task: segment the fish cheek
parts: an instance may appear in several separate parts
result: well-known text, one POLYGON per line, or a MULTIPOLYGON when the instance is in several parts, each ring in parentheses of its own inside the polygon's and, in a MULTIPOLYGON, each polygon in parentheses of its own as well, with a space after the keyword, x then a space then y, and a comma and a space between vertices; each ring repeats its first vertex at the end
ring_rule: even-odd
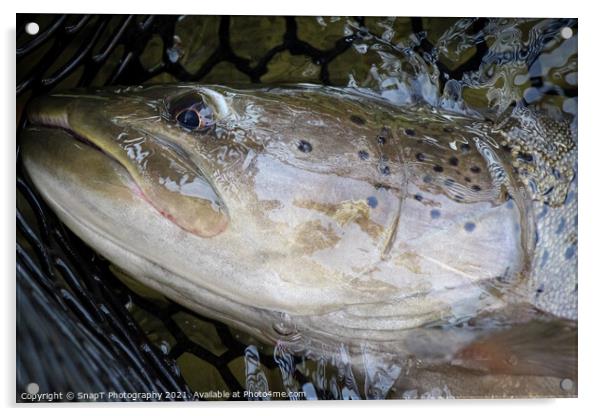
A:
POLYGON ((135 184, 134 192, 144 199, 163 216, 181 228, 200 237, 212 237, 224 231, 228 225, 229 217, 224 203, 208 179, 177 144, 169 143, 136 130, 119 128, 114 130, 108 129, 100 134, 90 131, 80 132, 84 137, 88 137, 109 156, 121 164, 127 171, 135 184))
POLYGON ((197 167, 184 156, 180 155, 168 148, 159 148, 142 164, 135 164, 138 175, 137 181, 145 198, 152 205, 165 217, 183 229, 201 237, 213 237, 223 232, 229 223, 229 219, 225 205, 209 181, 197 167))

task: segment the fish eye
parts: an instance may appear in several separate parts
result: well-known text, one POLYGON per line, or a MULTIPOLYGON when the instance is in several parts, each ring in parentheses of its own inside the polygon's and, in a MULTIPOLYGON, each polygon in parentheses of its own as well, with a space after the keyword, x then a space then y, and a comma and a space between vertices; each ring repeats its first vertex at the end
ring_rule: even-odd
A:
POLYGON ((170 118, 176 122, 180 126, 187 129, 192 130, 204 129, 212 126, 215 122, 214 112, 211 106, 206 103, 202 95, 196 92, 193 92, 177 97, 168 103, 168 110, 170 118))
POLYGON ((182 126, 189 129, 194 130, 200 126, 201 121, 197 112, 191 109, 185 109, 179 113, 176 117, 177 122, 182 126))

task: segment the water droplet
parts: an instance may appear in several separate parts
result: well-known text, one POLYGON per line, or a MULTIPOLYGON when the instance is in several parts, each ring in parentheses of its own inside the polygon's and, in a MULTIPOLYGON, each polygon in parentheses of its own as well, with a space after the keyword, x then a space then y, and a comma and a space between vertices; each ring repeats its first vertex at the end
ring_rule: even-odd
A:
POLYGON ((160 343, 159 347, 164 354, 168 354, 170 349, 170 346, 168 342, 164 340, 160 343))

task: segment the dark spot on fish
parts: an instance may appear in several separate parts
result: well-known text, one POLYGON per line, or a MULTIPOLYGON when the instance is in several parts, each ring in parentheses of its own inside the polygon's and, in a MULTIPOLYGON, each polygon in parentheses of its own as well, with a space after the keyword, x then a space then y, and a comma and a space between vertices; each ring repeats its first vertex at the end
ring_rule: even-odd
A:
POLYGON ((410 128, 406 128, 404 131, 406 135, 411 136, 415 136, 416 134, 415 130, 414 130, 410 128))
POLYGON ((557 235, 562 233, 564 229, 565 225, 565 219, 563 218, 561 218, 560 222, 557 228, 556 233, 557 235))
POLYGON ((415 200, 419 201, 419 202, 423 200, 423 197, 419 194, 415 194, 414 197, 415 200))
POLYGON ((303 140, 301 140, 298 144, 297 148, 301 151, 305 153, 307 153, 311 152, 313 148, 311 144, 307 141, 303 140))
POLYGON ((384 175, 390 175, 390 170, 389 166, 385 165, 380 167, 380 172, 384 175))
POLYGON ((496 276, 495 279, 501 283, 502 283, 506 284, 510 282, 510 272, 509 274, 510 269, 511 268, 507 267, 506 268, 503 275, 500 276, 496 276))
POLYGON ((446 178, 448 179, 445 179, 444 184, 445 186, 450 187, 456 182, 452 179, 450 178, 446 178))
POLYGON ((443 172, 443 167, 442 167, 439 165, 434 165, 433 168, 434 171, 439 173, 443 172))
POLYGON ((567 260, 571 259, 574 256, 575 252, 575 245, 570 245, 566 250, 564 255, 567 260))
POLYGON ((465 177, 464 179, 467 183, 471 183, 471 181, 472 181, 470 177, 465 177))
POLYGON ((464 199, 465 198, 461 195, 457 195, 459 194, 455 195, 454 196, 454 200, 457 202, 462 202, 464 199))
POLYGON ((481 191, 481 187, 478 185, 473 185, 471 188, 472 190, 476 192, 480 192, 481 191))
POLYGON ((540 294, 544 292, 544 286, 542 283, 536 290, 536 295, 534 296, 539 297, 540 294))
POLYGON ((363 125, 365 124, 365 120, 361 117, 357 115, 351 115, 350 118, 350 120, 354 123, 358 125, 363 125))
POLYGON ((439 210, 435 209, 434 209, 430 211, 430 214, 431 218, 436 219, 440 217, 441 216, 441 212, 439 210))
POLYGON ((367 198, 367 202, 370 207, 372 208, 376 208, 378 204, 378 201, 376 197, 372 196, 371 196, 367 198))
POLYGON ((468 232, 473 232, 476 227, 476 225, 472 222, 468 222, 464 224, 464 229, 468 232))
POLYGON ((470 146, 468 144, 464 143, 463 142, 460 146, 461 151, 465 154, 469 152, 470 150, 470 146))
POLYGON ((459 162, 459 160, 455 157, 451 157, 449 160, 449 164, 453 166, 458 166, 459 162))
POLYGON ((359 158, 362 160, 367 160, 369 158, 369 154, 368 152, 364 150, 360 150, 358 153, 359 158))
POLYGON ((518 158, 523 161, 530 163, 533 161, 533 157, 532 154, 527 153, 523 152, 519 152, 518 154, 518 158))
POLYGON ((390 129, 386 127, 382 127, 380 132, 377 137, 377 140, 379 144, 383 145, 387 142, 386 141, 390 136, 390 129))
POLYGON ((431 183, 432 181, 432 177, 429 175, 425 175, 423 178, 424 183, 431 183))
POLYGON ((452 128, 448 127, 444 127, 443 130, 444 132, 449 133, 453 132, 454 130, 452 128))
POLYGON ((542 255, 542 258, 540 267, 542 267, 543 268, 547 262, 549 258, 549 252, 546 250, 545 249, 542 255))
POLYGON ((425 157, 424 154, 420 153, 417 153, 416 155, 416 159, 419 161, 425 161, 425 157))
POLYGON ((476 166, 471 166, 470 168, 471 172, 476 173, 480 173, 481 171, 480 167, 476 166))

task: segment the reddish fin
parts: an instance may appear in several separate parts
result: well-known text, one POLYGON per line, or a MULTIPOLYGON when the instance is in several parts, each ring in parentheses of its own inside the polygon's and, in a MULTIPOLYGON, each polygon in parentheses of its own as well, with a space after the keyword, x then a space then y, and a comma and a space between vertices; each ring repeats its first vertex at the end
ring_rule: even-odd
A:
POLYGON ((456 353, 452 364, 487 373, 496 374, 530 375, 549 376, 576 380, 577 372, 577 324, 571 321, 557 320, 550 321, 540 320, 534 320, 496 331, 487 333, 456 353))

